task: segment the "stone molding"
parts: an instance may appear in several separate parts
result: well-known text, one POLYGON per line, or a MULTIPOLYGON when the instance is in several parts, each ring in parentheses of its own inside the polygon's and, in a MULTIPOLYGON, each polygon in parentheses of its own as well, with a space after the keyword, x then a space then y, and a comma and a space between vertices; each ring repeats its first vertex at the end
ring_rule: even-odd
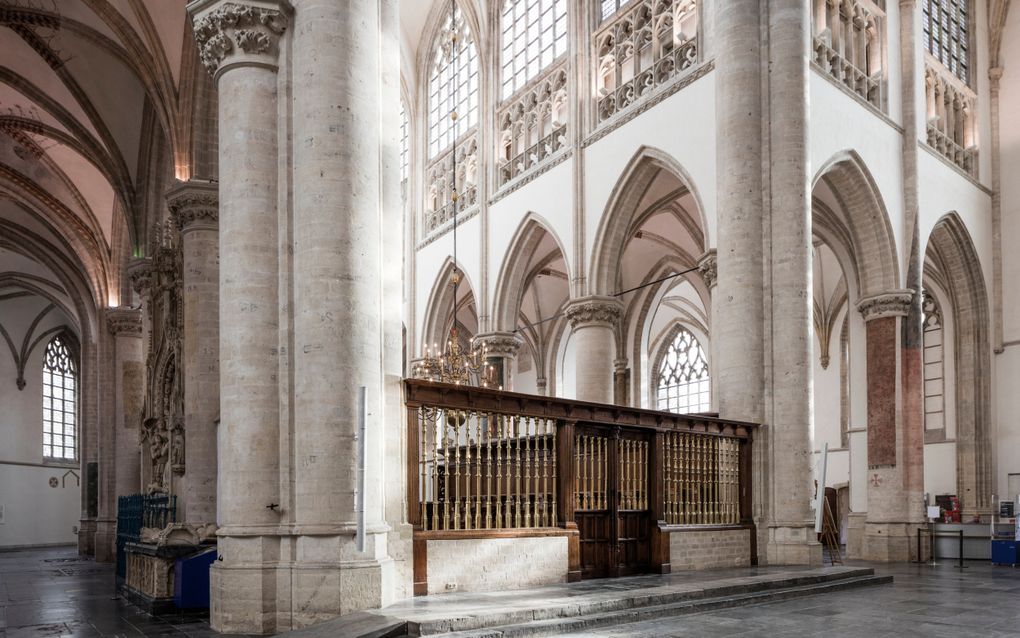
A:
POLYGON ((479 334, 475 336, 475 340, 483 345, 486 349, 487 356, 515 359, 524 340, 514 332, 493 332, 479 334))
POLYGON ((165 195, 169 211, 176 226, 184 233, 191 230, 206 229, 215 230, 218 226, 218 184, 211 182, 188 181, 190 182, 180 182, 169 190, 165 195))
POLYGON ((137 258, 130 261, 127 267, 127 273, 130 279, 135 292, 146 298, 151 294, 152 286, 154 282, 154 270, 151 259, 146 258, 137 258))
POLYGON ((878 318, 904 316, 908 314, 914 294, 913 290, 908 289, 879 294, 861 299, 857 304, 857 308, 866 322, 878 318))
POLYGON ((716 286, 718 274, 717 269, 717 253, 716 249, 711 249, 699 258, 697 265, 700 273, 707 287, 711 290, 716 286))
POLYGON ((288 24, 288 19, 284 9, 287 5, 280 2, 252 0, 225 2, 218 0, 208 0, 192 3, 188 8, 194 24, 194 37, 199 48, 201 61, 215 78, 229 67, 241 65, 266 66, 276 68, 279 41, 288 24))
POLYGON ((140 309, 125 307, 115 307, 106 310, 106 320, 108 331, 115 336, 126 336, 141 337, 142 333, 142 313, 140 309))
POLYGON ((618 326, 623 314, 623 305, 617 298, 593 295, 576 299, 570 302, 565 311, 572 330, 591 325, 601 325, 613 328, 618 326))

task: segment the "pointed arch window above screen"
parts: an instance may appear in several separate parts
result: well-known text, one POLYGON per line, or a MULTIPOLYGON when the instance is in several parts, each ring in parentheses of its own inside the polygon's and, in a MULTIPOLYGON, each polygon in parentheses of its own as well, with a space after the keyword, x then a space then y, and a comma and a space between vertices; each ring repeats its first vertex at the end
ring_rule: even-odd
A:
POLYGON ((43 458, 62 460, 76 460, 77 422, 77 366, 72 354, 64 338, 59 334, 49 342, 44 354, 43 381, 43 458))
POLYGON ((567 0, 504 0, 501 20, 502 66, 502 99, 508 98, 547 68, 567 50, 567 0))
POLYGON ((428 93, 429 159, 433 159, 452 145, 453 141, 477 123, 479 75, 479 65, 476 46, 461 9, 455 2, 453 14, 447 16, 435 44, 429 80, 428 93), (456 111, 457 119, 453 120, 450 115, 456 111))
POLYGON ((945 428, 944 387, 944 334, 941 310, 935 297, 926 290, 922 290, 922 297, 924 364, 924 388, 925 430, 939 430, 945 428))
POLYGON ((662 357, 658 372, 658 385, 656 399, 657 409, 678 413, 707 412, 710 408, 710 386, 709 369, 705 352, 695 335, 683 327, 679 327, 662 357))

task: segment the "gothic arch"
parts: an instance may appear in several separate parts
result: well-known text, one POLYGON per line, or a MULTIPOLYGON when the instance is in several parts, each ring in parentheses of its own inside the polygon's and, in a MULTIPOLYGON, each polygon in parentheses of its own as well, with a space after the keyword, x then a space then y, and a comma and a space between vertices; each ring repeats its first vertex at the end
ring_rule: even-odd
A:
POLYGON ((492 313, 495 330, 500 331, 511 331, 517 328, 519 313, 524 294, 537 273, 534 269, 528 268, 545 236, 551 237, 564 261, 567 272, 567 280, 570 281, 570 267, 562 241, 542 217, 533 212, 529 212, 522 221, 509 245, 496 282, 496 294, 492 313))
POLYGON ((489 74, 490 48, 487 44, 486 32, 482 27, 482 18, 476 3, 469 0, 444 0, 440 2, 435 2, 431 8, 423 30, 423 35, 419 42, 416 70, 417 75, 416 92, 418 98, 416 107, 424 107, 424 112, 427 113, 428 82, 435 42, 446 19, 449 15, 451 2, 456 2, 471 32, 479 62, 479 90, 484 90, 489 74))
MULTIPOLYGON (((441 267, 430 292, 425 312, 421 344, 422 349, 437 344, 441 347, 447 340, 455 313, 464 307, 465 300, 473 300, 477 317, 478 299, 474 292, 475 288, 466 274, 462 264, 455 264, 452 258, 448 257, 441 267), (458 307, 455 309, 454 288, 450 280, 455 267, 460 276, 460 283, 456 290, 458 307)), ((412 359, 422 354, 415 353, 412 359)))
POLYGON ((812 181, 813 205, 812 219, 816 234, 824 238, 842 260, 849 258, 853 267, 848 271, 844 263, 844 272, 853 274, 859 295, 864 297, 896 290, 900 280, 896 241, 886 208, 880 193, 870 173, 858 154, 851 150, 838 152, 824 164, 812 181), (835 201, 836 206, 824 206, 817 194, 821 184, 825 185, 835 201))
POLYGON ((984 500, 993 490, 993 461, 991 443, 990 317, 987 291, 979 257, 966 226, 956 212, 949 212, 938 221, 930 234, 925 254, 925 275, 943 284, 949 294, 955 337, 953 357, 955 372, 955 400, 957 451, 957 489, 967 516, 985 508, 984 500))
POLYGON ((615 293, 616 279, 623 254, 635 230, 656 210, 648 206, 644 211, 638 210, 641 200, 661 172, 665 172, 678 182, 693 197, 695 211, 683 210, 687 231, 699 250, 692 257, 695 261, 709 244, 704 208, 698 193, 689 174, 671 155, 657 148, 642 146, 636 152, 624 170, 611 193, 595 235, 591 260, 589 289, 592 294, 607 295, 615 293))

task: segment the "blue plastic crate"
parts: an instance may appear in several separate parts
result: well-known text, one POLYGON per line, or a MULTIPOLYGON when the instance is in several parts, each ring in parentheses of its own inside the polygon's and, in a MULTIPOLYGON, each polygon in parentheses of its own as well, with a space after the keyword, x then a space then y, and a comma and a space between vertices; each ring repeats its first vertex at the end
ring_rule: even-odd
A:
POLYGON ((1015 567, 1018 562, 1018 548, 1020 548, 1020 542, 1013 540, 992 540, 991 545, 991 563, 998 565, 1009 565, 1015 567))
POLYGON ((209 570, 217 555, 216 548, 213 547, 203 553, 179 559, 175 563, 174 594, 174 604, 179 609, 207 609, 210 605, 210 587, 209 570))

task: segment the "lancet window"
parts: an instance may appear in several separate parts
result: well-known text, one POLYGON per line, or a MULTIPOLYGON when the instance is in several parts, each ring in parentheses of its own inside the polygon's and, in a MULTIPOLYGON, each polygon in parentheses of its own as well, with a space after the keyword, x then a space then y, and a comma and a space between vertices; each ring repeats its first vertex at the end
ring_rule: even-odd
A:
POLYGON ((815 62, 827 73, 866 101, 879 108, 884 108, 884 66, 882 41, 885 15, 881 8, 870 0, 813 0, 814 37, 813 44, 815 62))
POLYGON ((77 365, 64 337, 58 335, 49 342, 44 355, 43 378, 43 458, 62 460, 76 460, 77 422, 77 365))
POLYGON ((433 59, 428 87, 428 150, 429 163, 426 169, 424 220, 425 233, 432 233, 452 218, 454 191, 458 196, 458 210, 464 210, 474 205, 477 197, 477 144, 471 132, 478 122, 479 65, 476 46, 470 29, 459 6, 454 3, 452 12, 446 19, 439 33, 433 53, 433 59), (461 140, 454 152, 452 148, 455 140, 461 140))
POLYGON ((501 22, 502 40, 502 98, 507 99, 547 68, 559 57, 565 53, 567 48, 567 0, 506 0, 503 5, 501 22))
POLYGON ((677 328, 673 338, 662 357, 658 372, 658 385, 656 399, 657 409, 671 412, 682 413, 704 412, 710 410, 710 380, 707 359, 701 344, 692 332, 682 326, 677 328))
POLYGON ((922 297, 924 365, 924 394, 925 430, 940 430, 945 427, 944 418, 944 350, 942 314, 935 297, 925 290, 922 297))
POLYGON ((610 4, 619 9, 622 3, 602 3, 604 21, 594 35, 597 67, 595 71, 596 117, 598 123, 605 122, 680 75, 697 62, 698 6, 696 0, 645 0, 609 15, 610 4))
POLYGON ((969 84, 969 21, 968 0, 922 0, 922 42, 925 49, 937 60, 965 84, 969 84))

